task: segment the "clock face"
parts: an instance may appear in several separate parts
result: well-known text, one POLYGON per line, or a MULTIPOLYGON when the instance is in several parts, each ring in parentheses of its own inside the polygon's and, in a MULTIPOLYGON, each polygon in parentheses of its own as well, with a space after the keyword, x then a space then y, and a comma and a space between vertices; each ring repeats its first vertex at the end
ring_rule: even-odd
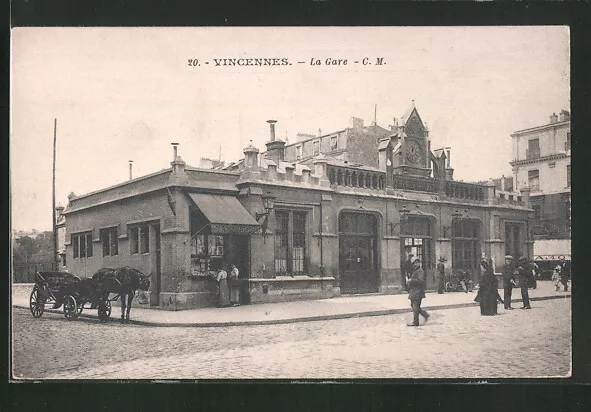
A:
POLYGON ((422 157, 420 145, 417 142, 411 141, 409 143, 408 141, 407 152, 407 159, 412 163, 416 163, 420 161, 422 157))

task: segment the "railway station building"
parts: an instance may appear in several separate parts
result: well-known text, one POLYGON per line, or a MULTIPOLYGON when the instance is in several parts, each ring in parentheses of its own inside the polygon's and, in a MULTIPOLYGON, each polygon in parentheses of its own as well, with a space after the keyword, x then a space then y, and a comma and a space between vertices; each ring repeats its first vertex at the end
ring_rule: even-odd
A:
POLYGON ((102 267, 132 266, 151 276, 151 289, 139 302, 144 306, 175 310, 217 305, 216 283, 211 275, 225 264, 235 264, 240 271, 241 304, 336 297, 340 295, 371 293, 394 294, 404 292, 403 263, 411 253, 421 261, 426 274, 427 288, 435 288, 437 258, 446 257, 449 271, 470 270, 477 282, 479 261, 484 256, 491 256, 500 275, 506 254, 531 257, 533 211, 530 207, 529 188, 523 187, 520 192, 499 192, 493 183, 473 184, 453 180, 450 149, 432 150, 429 132, 414 105, 388 130, 377 125, 364 126, 360 118, 338 132, 307 138, 289 145, 275 137, 275 121, 269 121, 270 136, 263 153, 251 145, 243 149, 244 158, 223 168, 209 169, 191 167, 184 162, 175 149, 170 168, 81 196, 71 195, 65 211, 65 260, 69 271, 80 276, 90 276, 102 267))

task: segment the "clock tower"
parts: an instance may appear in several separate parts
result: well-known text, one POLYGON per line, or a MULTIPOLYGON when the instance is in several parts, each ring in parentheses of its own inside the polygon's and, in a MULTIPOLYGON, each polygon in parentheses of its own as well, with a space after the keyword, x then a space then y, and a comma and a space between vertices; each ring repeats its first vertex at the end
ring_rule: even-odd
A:
POLYGON ((430 142, 427 128, 421 119, 416 108, 413 100, 411 107, 400 120, 398 127, 397 139, 399 143, 398 148, 397 158, 393 170, 394 174, 414 175, 424 177, 429 177, 431 171, 429 154, 430 148, 430 142))

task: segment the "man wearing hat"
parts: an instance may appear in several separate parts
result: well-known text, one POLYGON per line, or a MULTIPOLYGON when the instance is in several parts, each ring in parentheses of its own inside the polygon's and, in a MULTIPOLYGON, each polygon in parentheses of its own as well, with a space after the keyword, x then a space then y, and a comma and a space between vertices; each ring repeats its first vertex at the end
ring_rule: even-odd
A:
POLYGON ((507 310, 512 310, 511 303, 511 298, 513 286, 515 285, 515 277, 513 265, 513 258, 510 254, 505 257, 505 264, 503 270, 503 277, 504 299, 504 308, 507 310))
POLYGON ((563 285, 564 289, 564 292, 568 292, 568 282, 570 279, 571 272, 570 261, 566 261, 565 259, 561 259, 560 280, 560 281, 563 285))
POLYGON ((413 265, 412 258, 415 256, 411 253, 409 253, 407 259, 404 263, 403 268, 402 279, 403 283, 403 287, 404 287, 406 291, 407 289, 406 279, 411 277, 414 271, 414 267, 413 265))
POLYGON ((527 258, 523 256, 519 259, 518 266, 516 270, 518 277, 520 287, 521 291, 523 305, 522 309, 531 309, 528 290, 531 276, 531 271, 527 271, 527 258))
POLYGON ((439 259, 439 263, 437 264, 438 278, 439 282, 438 287, 438 294, 443 294, 445 290, 445 266, 444 262, 448 261, 445 257, 441 256, 439 259))
POLYGON ((430 315, 421 307, 422 298, 425 298, 425 292, 424 271, 421 267, 420 259, 415 259, 415 261, 411 263, 413 269, 411 274, 407 280, 408 292, 409 294, 408 299, 410 300, 413 311, 413 322, 406 326, 419 327, 419 315, 423 316, 427 321, 430 315))

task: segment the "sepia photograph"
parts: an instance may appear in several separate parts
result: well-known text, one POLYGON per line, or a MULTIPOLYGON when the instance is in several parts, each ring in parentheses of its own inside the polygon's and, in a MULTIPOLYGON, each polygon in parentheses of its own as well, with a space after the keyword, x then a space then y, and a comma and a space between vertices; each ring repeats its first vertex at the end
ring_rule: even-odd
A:
POLYGON ((572 377, 571 282, 571 102, 570 31, 568 26, 383 27, 18 27, 11 30, 10 139, 10 378, 12 382, 99 380, 271 380, 308 381, 438 379, 477 381, 531 378, 546 380, 572 377))

